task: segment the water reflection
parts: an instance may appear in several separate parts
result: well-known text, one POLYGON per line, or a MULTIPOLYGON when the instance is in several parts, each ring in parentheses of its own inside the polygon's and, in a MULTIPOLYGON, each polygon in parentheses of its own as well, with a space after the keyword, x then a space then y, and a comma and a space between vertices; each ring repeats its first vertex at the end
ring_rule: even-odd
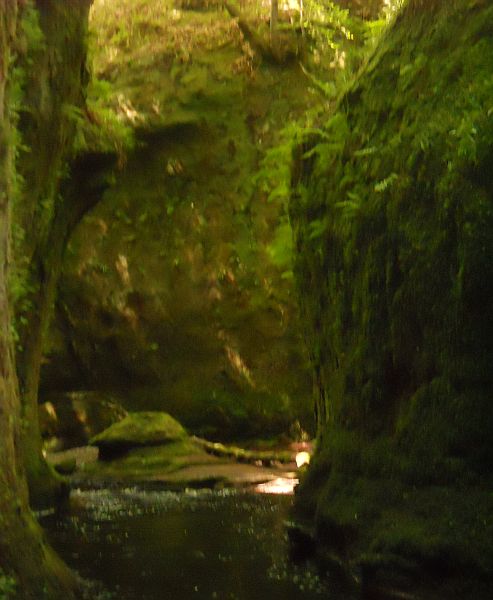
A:
POLYGON ((254 488, 257 493, 271 494, 290 495, 294 495, 294 489, 299 482, 297 478, 280 477, 265 483, 259 484, 254 488))
MULTIPOLYGON (((129 490, 78 492, 73 495, 69 514, 48 517, 42 520, 51 541, 66 560, 85 577, 98 580, 120 600, 186 600, 193 599, 280 600, 312 600, 316 598, 347 599, 347 595, 339 595, 322 583, 315 571, 289 563, 287 539, 284 525, 292 503, 292 496, 273 493, 258 494, 228 490, 223 491, 149 492, 129 490)), ((296 481, 289 478, 290 486, 296 481)))

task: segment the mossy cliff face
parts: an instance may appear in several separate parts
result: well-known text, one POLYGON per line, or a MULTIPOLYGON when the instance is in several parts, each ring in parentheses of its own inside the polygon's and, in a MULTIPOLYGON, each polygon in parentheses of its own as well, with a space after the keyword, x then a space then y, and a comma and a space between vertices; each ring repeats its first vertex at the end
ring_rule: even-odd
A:
POLYGON ((297 238, 297 278, 319 393, 318 404, 319 451, 300 493, 299 504, 315 521, 319 537, 350 560, 372 566, 364 572, 373 574, 399 556, 409 568, 419 565, 432 574, 453 575, 467 570, 491 581, 493 570, 491 471, 493 460, 493 411, 491 407, 493 343, 493 266, 493 179, 490 171, 493 157, 493 6, 483 1, 437 1, 430 3, 409 2, 368 62, 360 76, 342 98, 337 111, 325 127, 326 136, 309 140, 299 153, 294 175, 297 188, 290 205, 297 238))
POLYGON ((110 3, 97 2, 94 7, 96 99, 134 131, 138 140, 112 190, 76 231, 64 267, 56 329, 44 379, 45 397, 54 389, 110 389, 126 394, 126 409, 168 410, 196 432, 217 436, 248 436, 286 431, 295 420, 311 422, 311 384, 298 330, 296 306, 291 282, 282 276, 289 266, 279 267, 270 260, 270 247, 285 215, 279 202, 269 202, 253 180, 265 147, 271 147, 289 114, 302 114, 310 100, 303 76, 296 67, 278 68, 259 65, 231 17, 218 7, 200 11, 176 9, 170 2, 121 3, 117 11, 110 3))

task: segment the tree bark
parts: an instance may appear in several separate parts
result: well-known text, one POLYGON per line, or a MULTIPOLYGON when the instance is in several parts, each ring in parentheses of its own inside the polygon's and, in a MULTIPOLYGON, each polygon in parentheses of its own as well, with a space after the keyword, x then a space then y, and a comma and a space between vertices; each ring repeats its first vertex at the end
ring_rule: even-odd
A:
POLYGON ((271 43, 277 43, 278 16, 278 0, 271 0, 271 6, 270 27, 271 43))
POLYGON ((73 574, 45 543, 40 529, 29 510, 27 489, 20 454, 20 405, 14 361, 13 345, 11 335, 11 315, 6 284, 10 265, 9 258, 9 242, 11 222, 11 208, 13 196, 14 156, 12 128, 8 106, 8 78, 16 32, 18 11, 16 0, 0 0, 0 528, 0 578, 7 575, 16 581, 16 597, 28 600, 44 597, 69 600, 75 598, 76 580, 73 574))
POLYGON ((25 340, 22 364, 23 386, 23 404, 24 436, 23 445, 24 459, 28 475, 29 493, 31 506, 42 508, 51 506, 64 498, 68 491, 66 483, 46 462, 42 455, 42 443, 39 425, 38 404, 38 395, 41 367, 45 344, 56 298, 59 278, 66 246, 74 229, 86 213, 100 201, 105 190, 108 186, 108 174, 116 168, 117 154, 94 153, 83 156, 72 164, 70 176, 60 187, 60 201, 57 205, 46 240, 37 247, 33 259, 33 278, 37 283, 37 291, 33 299, 33 306, 37 309, 29 316, 29 337, 25 340))
POLYGON ((23 427, 22 444, 29 488, 31 506, 38 508, 52 506, 67 494, 68 487, 43 458, 38 416, 38 394, 44 345, 52 314, 63 255, 70 232, 83 215, 95 202, 94 193, 83 202, 72 193, 74 189, 63 189, 64 174, 72 157, 72 149, 76 126, 74 115, 85 106, 87 20, 91 0, 74 0, 69 3, 61 3, 57 0, 36 0, 35 4, 45 45, 31 51, 24 67, 27 73, 20 124, 23 144, 29 148, 28 153, 21 153, 18 166, 26 185, 22 200, 16 208, 15 221, 20 225, 24 238, 15 248, 16 262, 30 266, 20 276, 26 284, 28 309, 22 313, 23 326, 16 322, 20 340, 17 358, 17 367, 20 386, 23 427))

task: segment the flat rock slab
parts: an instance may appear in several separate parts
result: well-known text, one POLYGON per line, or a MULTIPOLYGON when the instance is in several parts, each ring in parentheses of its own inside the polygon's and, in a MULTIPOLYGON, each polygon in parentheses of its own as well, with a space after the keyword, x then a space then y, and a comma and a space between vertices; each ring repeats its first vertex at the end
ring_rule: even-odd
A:
MULTIPOLYGON (((175 484, 193 487, 207 487, 207 485, 216 485, 223 484, 227 486, 237 486, 252 485, 273 480, 279 477, 281 473, 278 469, 269 469, 246 464, 229 463, 225 464, 216 464, 192 465, 161 477, 159 475, 152 479, 154 482, 161 481, 168 484, 175 484)), ((287 472, 282 472, 282 477, 287 477, 287 472)), ((295 477, 294 471, 292 476, 295 477)))
MULTIPOLYGON (((251 486, 273 480, 280 477, 296 479, 296 464, 273 466, 267 467, 253 464, 239 463, 230 458, 213 456, 205 452, 202 447, 196 444, 189 438, 184 439, 159 446, 134 448, 123 456, 113 460, 87 462, 71 477, 72 485, 85 488, 135 485, 143 487, 158 487, 183 489, 189 487, 199 488, 212 487, 236 487, 251 486)), ((69 453, 65 452, 63 458, 68 458, 69 453)))
POLYGON ((64 451, 47 453, 46 458, 49 463, 55 466, 71 459, 75 459, 77 468, 82 468, 87 464, 95 463, 98 459, 99 450, 95 447, 85 446, 68 449, 64 451))

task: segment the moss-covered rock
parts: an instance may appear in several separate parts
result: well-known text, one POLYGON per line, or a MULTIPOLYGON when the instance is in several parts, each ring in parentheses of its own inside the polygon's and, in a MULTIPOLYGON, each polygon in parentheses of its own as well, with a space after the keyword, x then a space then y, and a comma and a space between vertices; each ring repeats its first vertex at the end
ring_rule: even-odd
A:
MULTIPOLYGON (((297 229, 297 275, 318 390, 319 452, 301 490, 298 505, 314 518, 319 538, 356 563, 377 565, 376 556, 386 556, 378 568, 365 570, 368 578, 404 557, 429 576, 460 577, 467 572, 491 594, 493 567, 491 475, 493 462, 493 412, 491 408, 493 345, 493 311, 490 299, 493 288, 493 185, 491 176, 493 119, 493 9, 490 2, 435 1, 427 3, 409 0, 356 81, 349 87, 320 137, 308 140, 295 167, 297 187, 290 210, 297 229)), ((462 580, 458 597, 477 597, 462 580)))
POLYGON ((113 457, 132 448, 143 446, 156 446, 179 440, 186 437, 187 433, 180 423, 168 414, 163 412, 142 412, 140 413, 132 413, 91 439, 90 444, 99 448, 101 458, 105 459, 113 457))

